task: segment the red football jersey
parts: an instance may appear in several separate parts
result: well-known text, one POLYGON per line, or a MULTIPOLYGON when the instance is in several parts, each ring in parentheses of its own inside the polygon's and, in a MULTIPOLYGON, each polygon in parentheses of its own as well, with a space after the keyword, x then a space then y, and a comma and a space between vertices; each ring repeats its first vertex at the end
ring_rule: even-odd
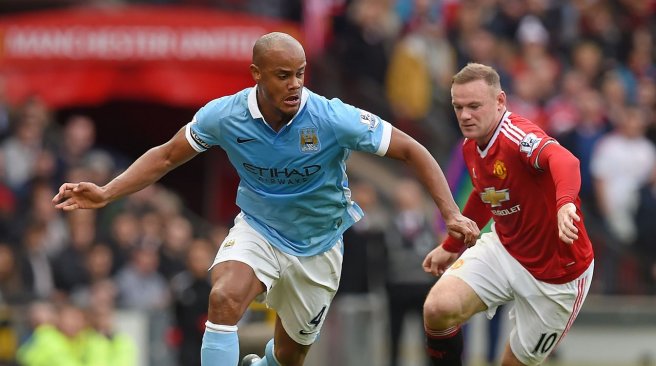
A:
POLYGON ((484 225, 491 217, 494 221, 494 228, 501 242, 511 255, 519 261, 536 279, 550 283, 565 283, 575 279, 587 269, 593 259, 592 246, 584 226, 577 186, 572 198, 582 221, 574 223, 578 229, 578 239, 571 245, 559 240, 557 222, 557 201, 556 186, 550 172, 538 164, 538 157, 544 148, 556 141, 527 119, 506 112, 489 143, 482 151, 474 141, 467 139, 463 145, 463 153, 474 188, 463 214, 474 219, 480 225, 484 225))

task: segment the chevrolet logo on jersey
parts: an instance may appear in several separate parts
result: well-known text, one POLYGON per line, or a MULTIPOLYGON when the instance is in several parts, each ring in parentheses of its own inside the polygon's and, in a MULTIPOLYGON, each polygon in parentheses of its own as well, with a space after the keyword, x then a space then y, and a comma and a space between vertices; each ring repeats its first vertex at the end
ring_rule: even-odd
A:
POLYGON ((509 201, 509 190, 505 189, 497 191, 494 187, 487 187, 480 195, 482 201, 491 205, 491 207, 497 207, 501 206, 501 202, 509 201))

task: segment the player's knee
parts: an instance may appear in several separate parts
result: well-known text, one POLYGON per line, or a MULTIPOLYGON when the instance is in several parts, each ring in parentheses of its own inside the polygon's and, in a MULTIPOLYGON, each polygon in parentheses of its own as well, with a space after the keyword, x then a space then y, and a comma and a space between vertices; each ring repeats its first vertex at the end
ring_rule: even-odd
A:
POLYGON ((248 304, 244 305, 241 299, 244 296, 215 285, 211 290, 209 298, 209 303, 210 313, 214 314, 227 324, 235 324, 240 318, 248 304))
POLYGON ((437 330, 447 329, 454 326, 460 325, 464 320, 462 317, 462 306, 455 300, 446 296, 429 296, 424 304, 423 314, 425 323, 430 329, 437 330))

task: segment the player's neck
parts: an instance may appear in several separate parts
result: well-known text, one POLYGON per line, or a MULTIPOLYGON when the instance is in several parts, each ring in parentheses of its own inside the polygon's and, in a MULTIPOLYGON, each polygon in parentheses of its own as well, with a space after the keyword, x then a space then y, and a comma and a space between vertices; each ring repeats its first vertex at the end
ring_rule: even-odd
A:
POLYGON ((283 114, 276 110, 269 110, 266 108, 262 108, 262 104, 258 101, 258 105, 264 120, 273 130, 277 132, 281 130, 291 119, 290 117, 283 114))
POLYGON ((263 101, 258 87, 256 98, 257 104, 260 112, 264 120, 275 132, 279 132, 286 124, 288 124, 292 117, 285 114, 274 106, 263 101))
POLYGON ((497 121, 490 129, 483 138, 479 139, 476 140, 477 146, 482 150, 484 150, 488 145, 498 128, 500 123, 502 121, 506 111, 505 110, 498 116, 497 121))

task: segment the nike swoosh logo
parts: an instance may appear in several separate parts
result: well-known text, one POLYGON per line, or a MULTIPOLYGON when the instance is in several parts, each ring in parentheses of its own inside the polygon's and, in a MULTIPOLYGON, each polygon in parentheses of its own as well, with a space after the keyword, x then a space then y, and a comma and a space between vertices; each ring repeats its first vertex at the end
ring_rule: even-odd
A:
POLYGON ((237 139, 237 143, 239 143, 239 144, 248 142, 256 140, 256 138, 246 138, 238 137, 237 139))
POLYGON ((299 333, 302 335, 310 335, 316 332, 317 331, 314 331, 308 332, 304 330, 300 330, 299 333))

